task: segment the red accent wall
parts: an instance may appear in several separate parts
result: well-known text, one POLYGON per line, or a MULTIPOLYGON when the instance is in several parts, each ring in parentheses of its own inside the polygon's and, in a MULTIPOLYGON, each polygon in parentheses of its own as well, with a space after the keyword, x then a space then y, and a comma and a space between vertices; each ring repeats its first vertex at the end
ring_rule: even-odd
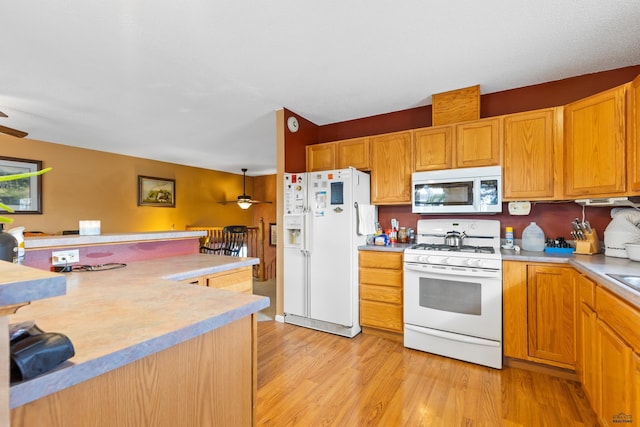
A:
MULTIPOLYGON (((640 65, 579 76, 505 91, 481 95, 481 118, 563 105, 631 81, 640 74, 640 65)), ((307 121, 303 124, 306 129, 302 134, 303 122, 301 121, 301 131, 290 141, 291 133, 286 130, 285 144, 286 156, 285 171, 290 172, 300 172, 305 170, 305 154, 304 145, 431 126, 431 105, 406 110, 320 126, 307 121)), ((532 221, 536 221, 550 238, 563 237, 569 240, 570 222, 577 217, 582 219, 582 207, 572 202, 567 203, 533 203, 531 214, 527 216, 509 216, 506 203, 502 214, 496 215, 471 216, 473 218, 496 219, 501 221, 503 228, 508 225, 513 226, 516 240, 521 238, 522 230, 532 221)), ((383 228, 389 227, 391 218, 399 219, 401 226, 415 227, 418 219, 438 218, 438 216, 412 214, 410 206, 379 206, 379 219, 383 228)), ((590 221, 602 241, 606 226, 610 220, 610 208, 590 208, 585 209, 585 219, 590 221)), ((458 216, 463 219, 469 216, 458 216)))
POLYGON ((306 145, 314 144, 318 142, 318 132, 319 126, 313 123, 301 116, 289 110, 284 109, 285 131, 285 166, 284 171, 288 173, 297 173, 306 171, 306 145), (298 119, 299 127, 298 131, 294 133, 289 130, 286 125, 286 121, 290 116, 294 116, 298 119))

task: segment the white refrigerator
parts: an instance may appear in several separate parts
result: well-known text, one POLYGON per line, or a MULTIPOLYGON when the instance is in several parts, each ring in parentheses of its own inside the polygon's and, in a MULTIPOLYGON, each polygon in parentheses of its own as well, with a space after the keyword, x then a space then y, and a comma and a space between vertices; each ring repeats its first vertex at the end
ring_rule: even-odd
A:
POLYGON ((352 168, 336 170, 284 175, 284 243, 284 321, 288 323, 354 338, 361 330, 359 323, 358 261, 358 246, 366 244, 366 235, 358 235, 358 204, 370 204, 370 175, 352 168))

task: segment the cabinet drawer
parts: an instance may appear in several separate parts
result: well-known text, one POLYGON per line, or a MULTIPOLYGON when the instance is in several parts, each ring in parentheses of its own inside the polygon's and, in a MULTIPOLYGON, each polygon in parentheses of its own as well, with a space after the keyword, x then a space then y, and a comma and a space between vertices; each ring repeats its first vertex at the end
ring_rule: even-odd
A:
POLYGON ((375 327, 395 331, 403 332, 403 326, 402 307, 397 305, 383 303, 364 300, 360 302, 360 317, 361 325, 375 327))
POLYGON ((367 267, 403 270, 403 253, 399 252, 387 252, 365 251, 359 251, 359 267, 367 267))
POLYGON ((381 302, 400 304, 402 303, 402 289, 398 287, 380 286, 374 285, 362 284, 360 287, 360 298, 364 300, 371 300, 381 302))
POLYGON ((208 287, 225 289, 234 291, 250 293, 252 292, 252 267, 242 267, 242 268, 231 270, 232 271, 218 273, 207 276, 207 285, 208 287))
POLYGON ((633 347, 634 351, 640 353, 640 331, 637 326, 640 325, 640 310, 636 309, 599 286, 595 289, 596 309, 598 316, 602 321, 606 322, 609 327, 614 330, 626 341, 633 347))
POLYGON ((369 284, 401 288, 403 280, 403 272, 400 270, 393 270, 374 268, 360 268, 359 273, 359 280, 361 284, 369 284))

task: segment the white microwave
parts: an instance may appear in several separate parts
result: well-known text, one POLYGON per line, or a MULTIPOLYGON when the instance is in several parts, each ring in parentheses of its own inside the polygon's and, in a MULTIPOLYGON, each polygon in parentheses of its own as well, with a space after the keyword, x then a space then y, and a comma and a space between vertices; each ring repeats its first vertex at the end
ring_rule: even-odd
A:
POLYGON ((488 167, 468 168, 418 172, 412 173, 412 212, 420 214, 493 214, 502 212, 502 172, 500 166, 492 166, 488 167))

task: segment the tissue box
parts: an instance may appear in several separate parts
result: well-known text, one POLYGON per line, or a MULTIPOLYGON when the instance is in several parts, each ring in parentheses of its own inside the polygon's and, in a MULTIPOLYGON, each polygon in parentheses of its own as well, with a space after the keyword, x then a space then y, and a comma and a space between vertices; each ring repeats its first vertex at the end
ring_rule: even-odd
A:
POLYGON ((79 235, 100 235, 101 222, 98 220, 80 220, 79 223, 79 235))

